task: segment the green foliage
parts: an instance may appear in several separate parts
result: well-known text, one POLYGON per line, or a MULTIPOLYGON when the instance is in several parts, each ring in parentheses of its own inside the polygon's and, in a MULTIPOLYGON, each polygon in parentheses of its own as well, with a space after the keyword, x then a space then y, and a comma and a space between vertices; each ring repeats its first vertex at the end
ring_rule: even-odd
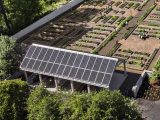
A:
POLYGON ((27 101, 29 91, 27 83, 23 81, 19 80, 9 80, 5 81, 0 81, 0 112, 0 120, 24 120, 26 116, 26 99, 27 101))
POLYGON ((11 21, 13 26, 14 32, 16 32, 27 26, 33 22, 36 17, 38 17, 41 13, 42 9, 42 5, 40 1, 41 0, 4 0, 4 5, 7 12, 8 19, 11 21))
POLYGON ((140 17, 139 21, 143 21, 150 13, 155 7, 155 5, 153 5, 148 9, 146 10, 144 14, 140 17))
POLYGON ((61 112, 62 120, 84 120, 89 119, 85 117, 87 117, 87 114, 86 114, 91 104, 91 95, 89 94, 82 93, 84 94, 79 95, 81 94, 75 94, 72 96, 62 104, 60 108, 62 110, 60 110, 61 112))
MULTIPOLYGON (((14 33, 15 33, 26 27, 46 14, 51 11, 52 11, 58 7, 59 7, 60 3, 64 3, 69 0, 3 0, 4 2, 4 6, 6 10, 6 12, 8 19, 12 25, 14 33)), ((2 23, 1 25, 5 25, 4 22, 5 23, 3 18, 4 17, 0 16, 0 23, 2 23)), ((6 32, 7 29, 6 26, 3 26, 6 32)))
MULTIPOLYGON (((49 93, 46 89, 41 86, 39 86, 31 92, 27 102, 28 120, 120 120, 124 119, 127 120, 142 120, 141 116, 138 111, 136 103, 132 100, 123 96, 117 91, 113 92, 105 90, 96 93, 96 92, 90 94, 84 93, 65 94, 61 92, 55 93, 49 93)), ((6 99, 8 100, 13 95, 9 96, 8 97, 6 93, 5 95, 3 95, 5 99, 4 100, 2 99, 3 103, 2 105, 6 104, 6 99)), ((18 94, 16 97, 17 97, 21 95, 22 98, 27 96, 25 96, 17 93, 12 91, 13 93, 18 94)), ((21 89, 23 94, 28 93, 23 91, 27 91, 23 89, 21 89)), ((2 111, 1 113, 4 113, 8 110, 10 110, 7 105, 8 109, 7 108, 4 112, 2 111)), ((16 99, 13 101, 23 103, 16 99)), ((25 113, 23 112, 15 112, 18 114, 25 113)), ((11 87, 13 90, 17 90, 15 88, 11 87)), ((14 103, 11 100, 12 105, 14 103)), ((10 117, 9 119, 6 120, 10 120, 10 117)), ((5 88, 8 90, 6 87, 5 88)), ((20 105, 23 106, 25 105, 20 105)))
POLYGON ((160 60, 158 60, 158 61, 154 66, 154 70, 150 78, 150 81, 157 81, 158 79, 159 77, 160 79, 160 60))
POLYGON ((0 50, 0 80, 2 80, 8 77, 14 73, 15 71, 19 69, 19 66, 23 51, 20 45, 16 44, 13 40, 6 36, 0 36, 0 45, 1 43, 0 50))
POLYGON ((38 87, 34 90, 32 92, 29 98, 27 104, 28 102, 28 107, 27 107, 29 115, 28 113, 28 120, 58 120, 60 118, 59 105, 60 101, 59 103, 60 97, 59 99, 60 94, 59 96, 55 94, 56 95, 51 95, 46 89, 40 86, 41 87, 38 87))
POLYGON ((120 28, 121 30, 123 26, 124 27, 127 21, 128 22, 134 17, 130 16, 126 18, 126 19, 121 22, 119 26, 120 26, 120 28))
POLYGON ((88 108, 88 112, 89 118, 87 119, 96 120, 120 120, 124 119, 129 120, 141 120, 141 116, 140 115, 137 111, 138 111, 136 106, 135 102, 130 99, 127 98, 122 95, 117 91, 116 92, 104 91, 99 92, 99 93, 92 96, 92 102, 89 109, 88 108))
POLYGON ((98 93, 86 94, 79 95, 75 95, 66 101, 65 102, 61 107, 61 111, 63 116, 63 120, 120 120, 124 119, 129 120, 142 120, 141 117, 141 115, 136 111, 138 111, 135 103, 131 100, 123 96, 118 92, 112 92, 104 90, 98 93))

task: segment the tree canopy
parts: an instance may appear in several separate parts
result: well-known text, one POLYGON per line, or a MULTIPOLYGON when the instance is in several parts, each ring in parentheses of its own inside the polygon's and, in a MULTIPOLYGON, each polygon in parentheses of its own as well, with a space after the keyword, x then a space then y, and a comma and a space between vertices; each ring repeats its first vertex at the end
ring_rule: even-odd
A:
POLYGON ((6 36, 0 36, 0 80, 2 80, 8 77, 13 74, 13 73, 19 69, 19 65, 21 60, 23 51, 21 47, 21 45, 16 44, 16 42, 10 38, 6 36))
POLYGON ((9 80, 5 81, 0 81, 0 120, 24 120, 27 114, 26 107, 26 101, 28 97, 29 89, 27 83, 23 81, 19 80, 9 80))
MULTIPOLYGON (((53 10, 58 7, 60 3, 63 3, 67 1, 68 0, 3 0, 4 6, 8 20, 12 27, 14 33, 15 33, 26 27, 44 15, 49 12, 53 10)), ((5 20, 4 22, 3 16, 0 16, 0 21, 1 25, 5 25, 5 20)), ((6 26, 3 26, 4 30, 7 30, 6 26)))
POLYGON ((124 120, 122 119, 129 120, 142 120, 140 113, 138 111, 136 103, 132 100, 123 96, 117 91, 113 92, 105 90, 102 91, 89 94, 85 93, 63 94, 65 93, 53 93, 51 94, 44 89, 40 87, 33 90, 28 100, 28 111, 29 115, 28 116, 29 120, 40 120, 38 119, 45 120, 96 120, 124 120))
POLYGON ((45 89, 42 87, 38 87, 31 93, 27 103, 28 103, 28 107, 27 107, 29 115, 28 113, 28 120, 58 120, 60 117, 59 107, 59 103, 60 103, 58 98, 59 98, 56 94, 53 96, 45 89))

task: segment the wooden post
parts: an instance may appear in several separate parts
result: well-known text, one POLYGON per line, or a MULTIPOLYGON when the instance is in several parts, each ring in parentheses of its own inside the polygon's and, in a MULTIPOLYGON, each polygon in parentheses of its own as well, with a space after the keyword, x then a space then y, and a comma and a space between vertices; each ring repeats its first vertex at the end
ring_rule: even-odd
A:
POLYGON ((70 81, 71 89, 72 94, 74 91, 74 85, 73 81, 70 81))
POLYGON ((58 90, 58 82, 56 78, 54 78, 55 86, 57 92, 58 90))
POLYGON ((29 83, 28 76, 26 71, 24 71, 25 78, 27 82, 28 83, 29 83))
POLYGON ((90 87, 90 85, 87 85, 87 90, 89 94, 91 92, 90 87))
POLYGON ((123 64, 124 64, 124 74, 126 77, 127 74, 126 69, 126 65, 125 60, 123 64))
POLYGON ((41 86, 43 81, 42 80, 42 75, 39 74, 39 78, 40 84, 41 86))

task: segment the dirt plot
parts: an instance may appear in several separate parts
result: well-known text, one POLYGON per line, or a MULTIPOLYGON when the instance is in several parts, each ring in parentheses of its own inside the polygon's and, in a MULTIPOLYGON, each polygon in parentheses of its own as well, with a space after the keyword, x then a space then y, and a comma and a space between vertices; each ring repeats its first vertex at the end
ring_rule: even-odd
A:
POLYGON ((151 38, 151 37, 145 40, 140 39, 139 36, 132 35, 126 40, 122 40, 118 42, 123 45, 119 48, 124 49, 129 49, 135 51, 142 52, 151 53, 153 52, 155 48, 159 48, 160 46, 160 40, 158 40, 155 38, 151 38))

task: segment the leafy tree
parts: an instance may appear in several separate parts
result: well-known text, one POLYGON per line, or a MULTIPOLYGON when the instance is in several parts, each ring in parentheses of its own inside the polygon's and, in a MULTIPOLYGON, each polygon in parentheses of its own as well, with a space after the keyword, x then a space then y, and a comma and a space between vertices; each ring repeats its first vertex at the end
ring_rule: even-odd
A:
POLYGON ((61 109, 61 115, 64 117, 61 119, 66 120, 124 120, 122 119, 129 120, 142 120, 141 116, 138 111, 137 108, 136 104, 131 100, 125 97, 118 92, 112 92, 104 90, 104 91, 99 92, 97 93, 87 94, 77 95, 73 96, 62 104, 61 109))
MULTIPOLYGON (((6 13, 8 20, 9 23, 12 28, 14 33, 11 34, 13 34, 17 32, 31 24, 38 19, 51 11, 52 11, 58 7, 60 3, 64 3, 70 0, 2 0, 4 3, 4 5, 6 13)), ((0 25, 3 25, 3 30, 4 28, 5 33, 10 33, 7 31, 7 27, 5 26, 5 22, 2 15, 1 17, 0 15, 0 25)))
POLYGON ((15 41, 10 38, 6 36, 0 36, 0 46, 1 44, 0 49, 0 80, 2 80, 8 77, 14 73, 15 71, 19 69, 19 65, 20 63, 23 51, 21 45, 17 44, 16 43, 15 41))
POLYGON ((32 92, 28 100, 28 117, 29 120, 56 120, 60 119, 59 104, 60 103, 58 95, 54 94, 55 95, 51 95, 47 90, 42 87, 39 87, 32 91, 32 92))
MULTIPOLYGON (((27 26, 32 23, 35 19, 36 17, 40 16, 43 8, 43 2, 40 2, 44 0, 3 0, 5 9, 6 9, 7 16, 10 21, 11 21, 14 31, 15 32, 16 32, 27 26)), ((0 23, 4 23, 3 19, 1 17, 1 21, 0 23)))
POLYGON ((119 93, 118 91, 113 92, 105 90, 93 95, 92 98, 92 102, 89 109, 88 108, 86 119, 89 120, 124 120, 142 120, 141 116, 138 111, 136 104, 131 99, 127 98, 119 93))
POLYGON ((23 81, 19 80, 8 80, 6 81, 0 81, 0 120, 24 120, 26 116, 26 99, 27 101, 29 91, 27 83, 23 81))
POLYGON ((28 102, 28 113, 29 111, 28 119, 31 120, 40 120, 38 119, 45 120, 96 120, 142 120, 140 113, 139 113, 135 102, 132 100, 121 95, 118 91, 114 92, 108 91, 106 90, 89 94, 85 93, 80 94, 80 93, 69 94, 57 93, 51 94, 41 87, 39 87, 34 90, 33 91, 30 96, 28 102))
POLYGON ((89 107, 90 109, 91 101, 91 94, 87 94, 83 93, 84 94, 76 94, 78 93, 74 94, 76 95, 70 96, 70 98, 64 101, 60 108, 61 114, 63 120, 86 120, 86 116, 87 118, 86 114, 89 107))

